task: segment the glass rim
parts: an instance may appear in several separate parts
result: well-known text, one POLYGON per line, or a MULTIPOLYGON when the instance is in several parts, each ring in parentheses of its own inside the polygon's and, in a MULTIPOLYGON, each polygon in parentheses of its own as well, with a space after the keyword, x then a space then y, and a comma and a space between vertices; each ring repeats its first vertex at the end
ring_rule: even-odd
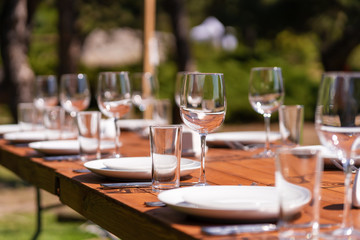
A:
POLYGON ((68 76, 79 76, 80 75, 87 76, 87 74, 85 73, 80 73, 82 72, 78 73, 69 73, 61 74, 60 78, 68 76))
POLYGON ((168 129, 179 129, 177 128, 182 129, 183 127, 183 126, 179 124, 173 124, 169 125, 151 125, 148 127, 153 128, 157 128, 161 129, 159 128, 168 129))
POLYGON ((254 70, 281 70, 281 67, 273 66, 275 67, 257 67, 251 68, 252 72, 254 70))
POLYGON ((326 76, 359 76, 360 78, 360 71, 348 71, 350 72, 342 71, 327 71, 329 72, 325 72, 321 75, 326 76))
POLYGON ((44 79, 49 80, 49 79, 53 80, 52 79, 56 80, 57 76, 54 74, 45 75, 47 74, 43 75, 37 75, 36 74, 35 79, 43 80, 44 79))
POLYGON ((94 113, 98 114, 102 114, 101 113, 100 111, 80 111, 76 113, 79 114, 90 114, 88 115, 92 114, 96 114, 94 113))
POLYGON ((224 75, 224 73, 209 73, 195 72, 190 72, 185 75, 224 75))
POLYGON ((304 108, 304 105, 299 104, 289 105, 284 105, 284 104, 280 106, 280 108, 284 108, 288 107, 289 109, 289 107, 304 108))
POLYGON ((292 154, 297 152, 301 152, 303 155, 307 155, 309 153, 313 155, 319 155, 321 158, 321 149, 319 148, 312 148, 305 146, 302 146, 298 147, 283 147, 276 149, 275 154, 276 152, 276 156, 280 155, 281 153, 288 154, 292 154))
POLYGON ((120 74, 125 73, 129 74, 129 71, 103 71, 98 73, 99 75, 102 74, 120 74))

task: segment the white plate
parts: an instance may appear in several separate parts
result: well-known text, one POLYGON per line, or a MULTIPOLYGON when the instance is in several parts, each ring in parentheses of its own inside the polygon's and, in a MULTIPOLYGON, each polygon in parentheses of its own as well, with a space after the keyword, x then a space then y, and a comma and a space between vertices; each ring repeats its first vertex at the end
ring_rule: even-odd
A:
MULTIPOLYGON (((79 144, 78 140, 56 140, 52 141, 48 141, 30 142, 29 147, 46 154, 78 154, 79 152, 79 144)), ((106 141, 102 140, 100 145, 101 151, 104 151, 112 149, 116 146, 115 145, 112 141, 106 141)))
MULTIPOLYGON (((130 158, 109 159, 105 159, 90 161, 85 163, 84 166, 94 173, 107 177, 115 178, 128 179, 151 179, 151 157, 128 157, 130 158), (128 169, 124 168, 120 169, 115 169, 121 165, 122 167, 121 160, 122 161, 126 164, 131 163, 128 169), (105 161, 108 166, 116 167, 114 168, 110 168, 104 165, 105 161), (146 163, 147 164, 141 165, 145 162, 150 162, 150 164, 146 163), (133 167, 137 165, 142 167, 133 167), (114 162, 120 162, 118 163, 114 162)), ((200 162, 191 160, 190 159, 182 158, 181 161, 180 173, 181 177, 191 174, 194 171, 200 168, 200 162)))
MULTIPOLYGON (((147 170, 152 168, 152 162, 150 157, 144 157, 142 158, 122 158, 121 161, 114 159, 105 160, 103 163, 105 166, 111 169, 121 170, 132 171, 147 171, 147 170)), ((164 163, 164 167, 166 167, 169 158, 172 158, 172 161, 176 162, 176 160, 175 156, 167 155, 159 155, 157 158, 160 164, 162 162, 164 163)), ((194 164, 192 160, 182 158, 181 162, 182 166, 186 166, 190 164, 194 164)))
POLYGON ((16 132, 20 131, 20 126, 17 124, 2 124, 4 125, 0 125, 0 135, 6 134, 7 133, 16 132))
MULTIPOLYGON (((156 122, 152 120, 140 119, 121 119, 116 122, 119 124, 120 128, 130 130, 134 130, 147 127, 156 122)), ((105 119, 107 120, 102 120, 102 123, 104 127, 108 127, 113 129, 114 131, 114 120, 112 119, 105 119)))
MULTIPOLYGON (((43 141, 47 140, 47 135, 46 131, 27 131, 25 132, 15 132, 4 134, 4 139, 16 143, 26 143, 38 141, 43 141)), ((63 131, 62 136, 64 139, 70 139, 76 137, 76 134, 75 134, 71 132, 64 132, 63 131)))
POLYGON ((118 120, 118 122, 119 126, 123 129, 134 130, 141 128, 144 128, 156 123, 156 122, 152 120, 140 119, 125 119, 121 120, 118 120))
MULTIPOLYGON (((210 143, 214 145, 226 145, 226 142, 240 142, 244 144, 264 143, 265 141, 266 136, 264 131, 241 131, 237 132, 223 132, 208 134, 207 138, 206 139, 207 143, 210 143)), ((269 139, 272 142, 281 139, 281 137, 280 133, 276 132, 270 132, 269 139)))
MULTIPOLYGON (((267 221, 278 219, 279 209, 277 191, 275 187, 259 186, 205 186, 203 187, 190 187, 182 188, 161 192, 158 196, 159 200, 165 203, 169 206, 178 211, 191 215, 204 218, 235 220, 267 221)), ((299 211, 301 207, 308 203, 310 199, 309 192, 305 189, 296 187, 289 191, 288 200, 292 202, 291 207, 293 212, 299 211)))

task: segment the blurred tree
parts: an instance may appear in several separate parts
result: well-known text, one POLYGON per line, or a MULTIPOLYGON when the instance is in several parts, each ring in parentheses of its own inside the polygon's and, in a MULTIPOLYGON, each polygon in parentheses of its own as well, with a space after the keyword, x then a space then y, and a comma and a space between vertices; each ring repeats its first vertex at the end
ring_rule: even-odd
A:
POLYGON ((170 16, 171 22, 176 43, 177 63, 178 67, 178 71, 192 71, 196 70, 190 49, 190 45, 188 37, 189 30, 188 21, 188 17, 186 13, 185 0, 169 0, 164 1, 164 5, 170 16))
POLYGON ((80 31, 78 21, 79 14, 80 4, 79 0, 57 0, 57 4, 59 15, 58 27, 59 39, 58 47, 59 65, 58 75, 69 73, 74 73, 78 72, 78 68, 81 51, 81 46, 80 31))
MULTIPOLYGON (((164 7, 167 11, 170 17, 176 44, 176 53, 177 71, 195 71, 196 67, 191 52, 189 38, 188 34, 189 32, 188 18, 186 10, 185 1, 183 0, 163 0, 164 7)), ((172 118, 174 123, 181 123, 178 106, 174 103, 172 112, 173 114, 172 118)), ((176 77, 172 80, 175 81, 176 77)))
POLYGON ((296 33, 311 33, 315 35, 318 42, 319 55, 325 70, 347 70, 347 61, 351 53, 360 43, 360 4, 360 0, 319 0, 315 1, 311 0, 254 0, 250 1, 224 0, 213 0, 213 4, 209 5, 207 11, 211 14, 219 18, 225 25, 236 26, 242 36, 243 40, 253 50, 258 39, 274 39, 277 34, 284 30, 290 30, 296 33))
POLYGON ((4 78, 1 84, 0 91, 1 101, 8 104, 13 115, 16 120, 17 116, 16 106, 18 102, 27 102, 32 101, 32 94, 31 92, 34 75, 33 71, 29 65, 27 56, 29 45, 32 19, 34 12, 40 0, 5 0, 1 15, 1 25, 0 29, 1 33, 1 38, 0 45, 3 62, 4 72, 4 78))

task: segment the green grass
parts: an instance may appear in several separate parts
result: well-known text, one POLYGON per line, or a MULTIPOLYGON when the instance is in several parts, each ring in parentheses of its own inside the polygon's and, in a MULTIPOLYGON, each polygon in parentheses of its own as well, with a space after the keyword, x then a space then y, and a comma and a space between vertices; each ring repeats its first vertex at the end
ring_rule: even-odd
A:
MULTIPOLYGON (((41 240, 49 240, 80 239, 100 239, 95 235, 91 233, 86 232, 79 227, 83 223, 75 222, 60 222, 62 223, 57 222, 56 215, 51 212, 45 212, 43 215, 43 229, 38 239, 41 240)), ((31 239, 34 233, 36 223, 34 214, 26 213, 13 213, 6 216, 0 219, 0 239, 9 239, 26 240, 31 239)))
POLYGON ((6 124, 11 123, 13 122, 13 118, 12 117, 9 109, 7 105, 5 104, 0 104, 0 124, 6 124))
MULTIPOLYGON (((103 239, 94 234, 85 231, 81 226, 84 222, 80 221, 60 222, 57 221, 57 214, 52 210, 43 211, 43 219, 42 231, 38 239, 41 240, 61 240, 68 239, 75 240, 79 239, 83 240, 87 239, 96 240, 103 239)), ((6 239, 27 240, 31 239, 35 231, 36 225, 36 213, 25 210, 22 212, 16 212, 5 215, 0 214, 0 240, 6 239)), ((0 165, 0 203, 1 205, 2 190, 11 189, 14 191, 20 191, 30 185, 23 181, 13 173, 0 165)), ((34 201, 35 205, 35 199, 29 201, 34 201)))

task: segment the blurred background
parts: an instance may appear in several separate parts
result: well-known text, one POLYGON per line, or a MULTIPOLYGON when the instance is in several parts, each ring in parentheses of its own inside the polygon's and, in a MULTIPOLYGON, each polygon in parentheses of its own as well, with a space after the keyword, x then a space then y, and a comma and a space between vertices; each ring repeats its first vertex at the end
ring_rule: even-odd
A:
MULTIPOLYGON (((282 68, 285 88, 285 104, 301 104, 305 106, 305 121, 313 122, 318 87, 323 71, 353 71, 360 70, 360 0, 195 0, 157 0, 154 16, 156 41, 152 43, 152 62, 160 85, 159 98, 167 98, 172 100, 175 113, 174 93, 176 73, 180 71, 223 72, 225 77, 228 106, 225 123, 239 125, 259 122, 263 127, 263 118, 251 108, 248 99, 248 82, 251 68, 261 66, 277 66, 282 68)), ((97 75, 100 71, 120 71, 141 72, 144 67, 144 26, 146 22, 144 11, 145 0, 2 0, 0 4, 0 124, 16 122, 16 105, 20 102, 32 102, 32 83, 36 75, 74 73, 79 72, 88 74, 92 87, 92 96, 95 94, 97 75)), ((28 239, 34 225, 32 215, 23 215, 9 214, 3 207, 0 211, 0 235, 11 232, 8 238, 28 239)), ((15 203, 19 206, 25 206, 21 199, 31 199, 32 191, 23 183, 6 171, 1 170, 0 187, 3 197, 8 190, 4 186, 26 188, 18 196, 13 193, 7 197, 0 198, 0 205, 15 203)), ((80 235, 69 226, 71 239, 90 239, 93 235, 80 235)), ((52 225, 45 227, 49 233, 44 239, 63 239, 67 236, 51 236, 52 225)), ((97 109, 96 100, 92 99, 90 108, 97 109)), ((174 122, 179 121, 178 114, 174 115, 174 122)), ((277 122, 277 116, 273 116, 272 123, 277 122)), ((53 215, 45 216, 52 219, 53 215)))
MULTIPOLYGON (((225 77, 228 103, 226 123, 245 123, 263 120, 261 116, 251 109, 248 99, 248 83, 250 68, 258 66, 277 66, 282 68, 286 93, 285 104, 305 104, 305 121, 313 121, 317 89, 323 71, 338 70, 358 70, 360 66, 360 2, 356 0, 254 0, 250 1, 240 0, 157 0, 156 4, 155 27, 156 42, 154 48, 156 53, 152 59, 160 86, 159 97, 173 99, 176 71, 195 70, 203 72, 223 72, 225 77)), ((94 88, 98 72, 108 70, 143 71, 143 61, 144 1, 119 0, 62 0, 5 0, 0 3, 1 18, 0 103, 0 122, 12 122, 16 117, 16 102, 31 101, 31 83, 35 75, 80 72, 88 74, 94 88)), ((91 107, 96 108, 96 104, 93 100, 91 107)), ((278 121, 275 116, 271 121, 278 121)))

